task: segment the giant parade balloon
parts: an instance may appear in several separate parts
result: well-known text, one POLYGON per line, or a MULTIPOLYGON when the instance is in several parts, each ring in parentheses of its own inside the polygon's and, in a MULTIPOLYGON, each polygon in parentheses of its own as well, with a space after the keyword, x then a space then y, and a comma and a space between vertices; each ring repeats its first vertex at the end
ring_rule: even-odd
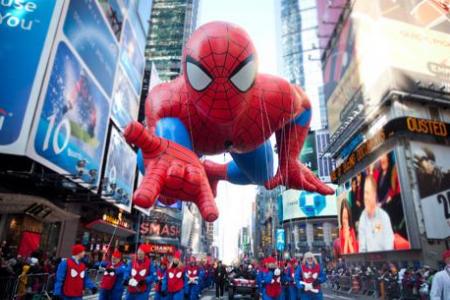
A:
POLYGON ((291 188, 332 195, 333 190, 317 178, 298 158, 308 132, 312 112, 310 101, 302 89, 277 76, 258 73, 258 57, 254 46, 247 33, 241 27, 225 22, 212 22, 199 27, 192 35, 185 46, 182 59, 183 73, 170 82, 158 84, 150 91, 145 105, 146 126, 134 121, 126 127, 125 136, 128 142, 140 148, 142 153, 144 178, 133 197, 133 204, 146 208, 151 207, 157 198, 169 205, 178 199, 195 203, 206 221, 212 222, 218 218, 219 213, 214 199, 218 181, 224 180, 237 184, 259 184, 271 189, 281 185, 291 188), (229 152, 233 160, 223 165, 204 159, 204 155, 220 154, 229 152), (278 170, 273 174, 273 152, 269 138, 275 132, 278 155, 278 170))

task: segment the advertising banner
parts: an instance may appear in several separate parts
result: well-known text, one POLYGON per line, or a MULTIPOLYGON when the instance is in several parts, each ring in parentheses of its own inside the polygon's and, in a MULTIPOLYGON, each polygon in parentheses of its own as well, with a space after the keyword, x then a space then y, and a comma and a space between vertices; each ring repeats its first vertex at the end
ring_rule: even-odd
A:
POLYGON ((411 150, 413 157, 414 169, 416 176, 420 200, 426 231, 426 235, 428 239, 444 239, 450 237, 450 148, 447 146, 431 144, 427 144, 419 142, 411 142, 411 150))
POLYGON ((69 178, 87 183, 92 186, 98 186, 99 176, 103 154, 109 116, 110 105, 108 100, 81 64, 66 43, 62 42, 57 46, 56 55, 51 69, 51 73, 47 75, 47 89, 42 93, 39 110, 37 112, 32 135, 35 139, 30 141, 30 145, 27 150, 29 155, 37 161, 50 168, 63 174, 68 174, 69 178))
POLYGON ((113 86, 119 52, 119 49, 114 35, 95 0, 86 0, 82 1, 76 0, 71 0, 69 6, 63 29, 65 35, 85 63, 92 72, 106 93, 111 96, 113 90, 113 86))
POLYGON ((122 0, 100 0, 99 2, 107 18, 109 24, 115 35, 117 40, 120 41, 121 34, 124 20, 124 16, 126 15, 127 10, 125 5, 122 0))
POLYGON ((103 177, 102 180, 102 197, 109 201, 114 201, 115 205, 120 208, 129 212, 131 211, 131 202, 134 186, 137 162, 137 155, 121 136, 118 131, 112 126, 108 150, 107 159, 103 177))
POLYGON ((341 254, 402 250, 411 249, 406 227, 401 191, 398 174, 395 155, 392 151, 382 155, 374 162, 338 188, 337 193, 340 247, 341 254))
POLYGON ((283 221, 301 218, 305 218, 329 216, 337 216, 336 203, 336 199, 335 195, 324 196, 320 194, 297 190, 290 189, 283 192, 282 195, 282 199, 283 221))
POLYGON ((316 147, 316 139, 315 132, 310 132, 306 138, 302 149, 300 155, 300 161, 311 170, 314 174, 318 174, 317 156, 316 147))
POLYGON ((144 56, 140 50, 136 37, 131 27, 129 22, 127 21, 124 26, 122 39, 121 44, 121 49, 120 60, 134 88, 137 95, 140 95, 141 89, 142 79, 145 66, 145 60, 144 56))
POLYGON ((448 17, 448 11, 436 1, 409 0, 393 1, 367 1, 357 0, 354 5, 350 17, 344 22, 343 27, 337 39, 336 45, 328 55, 324 67, 324 90, 328 111, 330 131, 334 133, 342 124, 356 113, 364 113, 368 108, 376 105, 391 91, 399 91, 421 96, 436 97, 450 100, 450 85, 448 53, 450 52, 450 21, 448 17))
POLYGON ((0 153, 7 153, 20 155, 24 154, 41 84, 44 76, 44 72, 47 65, 50 49, 56 31, 57 17, 61 12, 63 1, 33 0, 26 1, 0 1, 0 30, 1 34, 0 51, 0 64, 2 68, 0 75, 1 86, 0 91, 0 153))
POLYGON ((179 245, 181 234, 181 219, 175 217, 171 214, 161 209, 156 208, 151 211, 150 217, 145 217, 144 221, 140 224, 140 235, 142 240, 154 244, 158 244, 179 245))
POLYGON ((278 251, 283 251, 285 247, 285 234, 284 229, 277 229, 276 232, 276 247, 278 251))
POLYGON ((112 106, 111 117, 115 122, 120 129, 124 130, 127 125, 132 121, 137 120, 139 109, 139 98, 135 93, 128 79, 125 75, 123 71, 121 65, 118 69, 116 79, 115 89, 112 100, 112 106))

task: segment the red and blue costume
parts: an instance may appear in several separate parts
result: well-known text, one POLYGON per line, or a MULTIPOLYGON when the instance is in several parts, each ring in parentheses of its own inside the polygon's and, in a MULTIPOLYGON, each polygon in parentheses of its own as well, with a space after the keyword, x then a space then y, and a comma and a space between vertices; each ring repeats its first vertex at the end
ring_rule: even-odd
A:
POLYGON ((155 277, 156 272, 149 257, 147 256, 143 259, 138 259, 138 257, 133 258, 128 267, 128 272, 126 280, 128 281, 128 289, 127 293, 126 300, 147 300, 149 296, 155 277))
MULTIPOLYGON (((124 290, 124 279, 126 275, 128 270, 126 265, 121 261, 115 264, 111 262, 105 262, 100 265, 104 268, 103 276, 101 281, 100 286, 99 300, 121 300, 124 290)), ((118 259, 122 258, 120 252, 115 251, 112 256, 118 259)))
POLYGON ((296 300, 297 298, 297 288, 295 282, 295 267, 296 261, 297 260, 293 259, 288 263, 288 265, 284 270, 283 274, 283 278, 284 298, 287 300, 296 300))
POLYGON ((57 269, 54 290, 54 296, 58 297, 65 300, 81 300, 85 289, 91 289, 95 294, 96 290, 96 286, 87 275, 87 270, 85 265, 77 255, 84 252, 84 247, 81 245, 73 245, 72 252, 73 257, 64 260, 59 264, 57 269))
POLYGON ((163 280, 163 289, 168 291, 168 295, 167 300, 184 300, 184 295, 187 289, 187 285, 188 279, 184 268, 178 266, 174 267, 173 266, 167 270, 165 278, 163 280))
POLYGON ((168 262, 166 256, 161 259, 160 265, 157 270, 154 291, 155 289, 155 300, 166 300, 167 298, 167 290, 163 290, 163 281, 166 275, 167 271, 167 266, 168 262))
POLYGON ((304 263, 296 269, 295 278, 296 285, 299 289, 300 293, 301 300, 323 300, 323 294, 320 285, 327 280, 326 275, 318 263, 314 263, 310 264, 304 263))
POLYGON ((264 287, 262 294, 263 300, 281 300, 282 296, 281 271, 278 267, 275 258, 270 257, 266 259, 267 270, 263 273, 262 278, 262 283, 264 287))
POLYGON ((191 265, 188 266, 185 271, 187 276, 188 282, 186 288, 187 288, 186 292, 188 296, 189 300, 198 300, 199 298, 200 291, 201 287, 201 282, 203 281, 204 277, 204 272, 196 265, 196 261, 194 257, 192 257, 191 260, 191 265))
POLYGON ((211 22, 197 29, 186 44, 182 60, 184 72, 174 80, 156 86, 150 91, 146 103, 146 128, 136 122, 129 124, 125 131, 127 141, 139 147, 142 152, 143 162, 140 168, 145 174, 144 180, 134 194, 133 203, 142 207, 151 207, 158 196, 165 204, 171 204, 177 199, 194 202, 205 220, 210 222, 217 219, 218 213, 214 197, 218 180, 226 180, 238 184, 264 184, 269 190, 279 185, 325 194, 332 194, 333 190, 319 180, 298 158, 308 132, 311 115, 311 104, 303 90, 279 77, 257 73, 258 60, 255 49, 247 33, 238 26, 223 22, 211 22), (228 151, 234 160, 224 165, 199 160, 200 155, 220 154, 228 151), (279 167, 274 177, 272 147, 268 139, 275 132, 279 157, 279 167))

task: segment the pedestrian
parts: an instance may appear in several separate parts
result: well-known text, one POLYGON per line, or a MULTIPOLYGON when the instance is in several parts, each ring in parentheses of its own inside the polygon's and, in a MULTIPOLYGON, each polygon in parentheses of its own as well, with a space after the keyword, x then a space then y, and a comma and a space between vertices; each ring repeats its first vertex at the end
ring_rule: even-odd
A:
POLYGON ((445 263, 445 268, 441 271, 436 273, 433 277, 431 290, 430 295, 430 300, 446 300, 450 299, 450 250, 446 250, 443 254, 442 258, 445 263))
POLYGON ((147 300, 150 293, 155 271, 150 259, 147 255, 150 249, 146 244, 139 245, 139 247, 136 255, 129 264, 127 273, 125 279, 128 286, 126 300, 147 300))
POLYGON ((123 263, 122 259, 122 255, 120 251, 116 250, 112 253, 111 262, 102 262, 101 269, 104 269, 104 273, 100 285, 100 289, 99 300, 121 300, 124 290, 124 278, 127 272, 127 266, 123 263))
POLYGON ((155 300, 166 300, 167 298, 167 290, 163 288, 163 280, 166 275, 167 271, 167 269, 168 261, 166 257, 162 257, 160 260, 160 263, 157 269, 157 275, 155 283, 155 300))
POLYGON ((284 290, 285 299, 288 300, 296 300, 297 298, 297 288, 295 282, 295 276, 296 268, 298 267, 297 260, 293 258, 287 262, 287 266, 284 271, 283 278, 284 287, 285 291, 284 290))
POLYGON ((262 283, 265 287, 263 294, 263 300, 280 300, 282 295, 281 276, 281 269, 278 267, 276 259, 273 257, 268 257, 266 260, 267 271, 262 275, 262 283))
POLYGON ((86 267, 82 260, 85 255, 85 249, 83 245, 77 244, 72 247, 72 255, 71 257, 61 261, 57 269, 55 282, 53 299, 76 300, 82 300, 84 289, 87 288, 91 290, 92 294, 96 294, 97 290, 96 286, 86 274, 86 267))
POLYGON ((165 277, 163 280, 163 290, 167 290, 168 294, 167 300, 183 300, 187 283, 187 277, 185 272, 184 267, 181 262, 181 255, 180 251, 176 251, 173 256, 172 261, 168 269, 165 277))
POLYGON ((216 287, 216 299, 221 299, 223 296, 226 277, 226 271, 224 266, 223 266, 221 261, 219 260, 217 263, 217 265, 214 270, 214 280, 216 287))
POLYGON ((311 252, 306 252, 303 258, 302 264, 296 271, 295 277, 296 285, 300 290, 300 298, 303 300, 323 300, 323 295, 320 285, 326 281, 326 276, 321 267, 314 256, 311 252))

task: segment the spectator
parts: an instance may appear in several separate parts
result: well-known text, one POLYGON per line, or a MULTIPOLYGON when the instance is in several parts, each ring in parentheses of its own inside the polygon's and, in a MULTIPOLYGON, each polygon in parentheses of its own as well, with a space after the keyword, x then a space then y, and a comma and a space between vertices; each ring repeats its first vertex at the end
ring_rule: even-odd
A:
POLYGON ((446 250, 443 254, 443 260, 446 264, 443 270, 435 274, 433 278, 431 291, 430 296, 430 300, 446 300, 450 299, 450 250, 446 250))
POLYGON ((350 208, 346 199, 342 201, 340 212, 340 218, 341 224, 339 236, 340 236, 340 254, 350 254, 358 252, 358 246, 355 231, 350 208))
POLYGON ((219 299, 223 297, 226 277, 226 271, 224 266, 223 266, 221 261, 219 260, 215 269, 214 270, 214 279, 216 286, 216 299, 219 299))

